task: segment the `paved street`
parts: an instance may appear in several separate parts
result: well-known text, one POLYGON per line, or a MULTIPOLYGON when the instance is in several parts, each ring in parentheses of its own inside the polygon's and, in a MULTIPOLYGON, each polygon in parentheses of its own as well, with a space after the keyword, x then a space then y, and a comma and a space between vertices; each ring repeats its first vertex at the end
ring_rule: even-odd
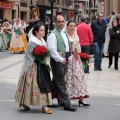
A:
MULTIPOLYGON (((24 120, 22 119, 29 120, 71 120, 75 119, 84 120, 120 120, 120 74, 120 70, 116 71, 113 65, 109 70, 108 67, 108 58, 103 58, 103 63, 102 67, 103 71, 94 71, 93 68, 94 67, 93 62, 93 58, 91 61, 90 74, 85 74, 85 77, 88 83, 88 90, 90 94, 90 98, 85 100, 92 105, 88 108, 82 107, 78 107, 78 105, 77 101, 72 101, 72 104, 78 108, 77 112, 72 112, 64 111, 62 107, 56 108, 52 108, 53 112, 53 114, 51 115, 47 115, 42 113, 41 109, 39 109, 38 105, 37 107, 29 106, 33 109, 31 111, 25 112, 21 109, 19 109, 18 105, 19 104, 14 102, 14 97, 17 86, 19 76, 21 69, 24 56, 24 54, 13 54, 8 51, 3 51, 5 52, 0 52, 0 116, 1 120, 24 120)), ((119 60, 119 70, 120 68, 120 58, 119 60)), ((54 100, 54 103, 57 104, 56 100, 54 100)))

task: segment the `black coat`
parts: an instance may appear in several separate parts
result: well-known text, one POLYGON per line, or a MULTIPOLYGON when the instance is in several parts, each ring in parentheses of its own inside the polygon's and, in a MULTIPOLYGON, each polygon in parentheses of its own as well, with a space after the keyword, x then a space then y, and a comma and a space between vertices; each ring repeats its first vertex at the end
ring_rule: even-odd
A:
POLYGON ((109 45, 108 48, 108 52, 111 53, 109 52, 114 53, 115 52, 120 53, 120 32, 120 28, 117 28, 117 31, 119 31, 119 33, 115 32, 112 27, 109 31, 110 39, 109 45))
POLYGON ((103 20, 101 24, 98 20, 93 20, 91 26, 94 38, 94 41, 92 42, 95 42, 103 44, 105 43, 105 34, 107 26, 105 21, 103 20))

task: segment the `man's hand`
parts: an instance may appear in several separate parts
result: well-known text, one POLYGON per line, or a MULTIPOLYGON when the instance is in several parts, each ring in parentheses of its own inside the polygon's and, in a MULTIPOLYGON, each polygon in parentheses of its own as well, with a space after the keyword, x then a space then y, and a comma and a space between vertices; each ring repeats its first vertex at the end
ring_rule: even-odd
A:
POLYGON ((64 58, 64 62, 63 60, 62 64, 66 64, 66 58, 64 58))
POLYGON ((67 62, 70 63, 71 61, 71 59, 69 57, 67 62))
POLYGON ((59 55, 62 56, 62 52, 58 52, 59 55))

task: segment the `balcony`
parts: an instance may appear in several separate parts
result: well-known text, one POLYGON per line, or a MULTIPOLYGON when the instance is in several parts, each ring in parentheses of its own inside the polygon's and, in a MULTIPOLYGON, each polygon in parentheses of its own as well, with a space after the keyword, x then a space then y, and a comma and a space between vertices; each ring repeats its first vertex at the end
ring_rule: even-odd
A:
POLYGON ((86 2, 90 0, 88 0, 78 0, 78 2, 86 2))
POLYGON ((20 2, 20 0, 6 0, 6 2, 20 2))

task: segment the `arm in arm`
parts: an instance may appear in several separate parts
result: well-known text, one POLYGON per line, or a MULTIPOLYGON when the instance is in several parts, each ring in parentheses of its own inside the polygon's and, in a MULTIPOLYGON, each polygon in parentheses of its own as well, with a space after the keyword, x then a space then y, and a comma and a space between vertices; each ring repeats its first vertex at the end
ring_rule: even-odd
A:
POLYGON ((64 58, 60 56, 58 52, 57 51, 57 41, 56 37, 54 33, 52 33, 48 36, 47 41, 48 49, 49 49, 51 53, 51 57, 57 62, 61 62, 61 64, 64 60, 64 58))

